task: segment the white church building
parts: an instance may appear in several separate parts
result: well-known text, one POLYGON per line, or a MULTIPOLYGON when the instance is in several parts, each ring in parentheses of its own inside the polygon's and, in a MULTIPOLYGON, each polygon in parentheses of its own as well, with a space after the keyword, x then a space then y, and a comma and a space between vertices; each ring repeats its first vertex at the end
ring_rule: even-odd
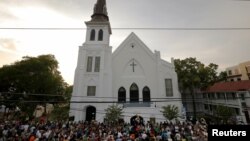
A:
POLYGON ((73 116, 75 121, 89 121, 94 119, 100 122, 104 122, 105 111, 110 105, 117 104, 123 108, 123 118, 125 122, 129 122, 137 115, 146 122, 149 121, 157 121, 155 122, 165 121, 162 112, 162 106, 173 105, 177 106, 181 115, 182 106, 180 93, 178 89, 178 83, 173 61, 171 63, 161 59, 160 52, 156 51, 152 52, 135 33, 131 33, 120 45, 116 50, 112 52, 112 48, 109 44, 112 31, 109 20, 106 7, 106 0, 98 0, 94 7, 94 11, 90 21, 85 22, 87 27, 85 43, 79 47, 79 50, 77 66, 75 72, 73 93, 72 95, 70 109, 70 116, 73 116))

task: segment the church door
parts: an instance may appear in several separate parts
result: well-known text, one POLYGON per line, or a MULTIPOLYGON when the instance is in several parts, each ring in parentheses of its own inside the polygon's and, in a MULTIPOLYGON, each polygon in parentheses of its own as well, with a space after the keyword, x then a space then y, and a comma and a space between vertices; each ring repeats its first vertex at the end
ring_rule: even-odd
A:
POLYGON ((143 88, 143 102, 150 102, 150 90, 147 86, 143 88))
POLYGON ((131 117, 130 122, 130 124, 134 126, 137 125, 144 125, 144 122, 142 117, 138 115, 134 115, 136 116, 131 117))
POLYGON ((139 93, 138 86, 134 83, 133 83, 130 88, 130 102, 138 102, 139 100, 139 93))
POLYGON ((122 88, 119 88, 118 93, 118 102, 126 102, 126 91, 124 87, 120 87, 122 88))
POLYGON ((96 116, 96 108, 92 106, 88 106, 86 110, 86 121, 90 121, 89 122, 92 120, 95 120, 96 116))

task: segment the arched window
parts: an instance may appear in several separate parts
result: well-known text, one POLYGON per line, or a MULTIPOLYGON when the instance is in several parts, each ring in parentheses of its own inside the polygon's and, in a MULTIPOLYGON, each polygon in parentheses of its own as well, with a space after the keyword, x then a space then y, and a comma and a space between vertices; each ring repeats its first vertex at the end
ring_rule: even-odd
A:
POLYGON ((102 41, 103 39, 103 30, 101 28, 98 33, 98 41, 102 41))
POLYGON ((134 83, 133 83, 130 88, 130 102, 138 102, 139 100, 139 93, 138 86, 134 83))
POLYGON ((94 41, 95 39, 95 31, 96 30, 92 29, 90 35, 90 41, 94 41))
POLYGON ((143 89, 143 102, 150 102, 151 101, 150 94, 150 90, 146 85, 143 89))
POLYGON ((119 88, 118 93, 118 102, 126 102, 126 91, 124 87, 120 87, 122 88, 119 88))

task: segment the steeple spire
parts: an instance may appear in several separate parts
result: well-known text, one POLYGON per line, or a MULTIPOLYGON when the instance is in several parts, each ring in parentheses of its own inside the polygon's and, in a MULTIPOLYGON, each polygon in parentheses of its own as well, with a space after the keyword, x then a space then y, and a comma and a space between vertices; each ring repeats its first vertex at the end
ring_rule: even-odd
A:
POLYGON ((111 28, 110 24, 107 10, 106 5, 106 0, 97 0, 96 4, 94 6, 94 10, 90 21, 85 22, 87 26, 94 25, 107 25, 108 27, 108 33, 111 34, 112 34, 111 28))
POLYGON ((94 7, 94 12, 92 16, 90 17, 92 18, 91 21, 109 21, 109 19, 106 6, 106 0, 97 0, 97 2, 94 7))

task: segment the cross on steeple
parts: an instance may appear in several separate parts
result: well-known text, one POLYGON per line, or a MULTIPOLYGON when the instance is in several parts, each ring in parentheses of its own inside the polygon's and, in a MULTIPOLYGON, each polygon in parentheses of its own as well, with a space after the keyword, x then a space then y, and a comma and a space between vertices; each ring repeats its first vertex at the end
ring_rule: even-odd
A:
POLYGON ((129 65, 132 66, 132 70, 134 73, 135 69, 134 67, 136 66, 136 65, 134 61, 134 58, 132 61, 132 64, 129 65))

